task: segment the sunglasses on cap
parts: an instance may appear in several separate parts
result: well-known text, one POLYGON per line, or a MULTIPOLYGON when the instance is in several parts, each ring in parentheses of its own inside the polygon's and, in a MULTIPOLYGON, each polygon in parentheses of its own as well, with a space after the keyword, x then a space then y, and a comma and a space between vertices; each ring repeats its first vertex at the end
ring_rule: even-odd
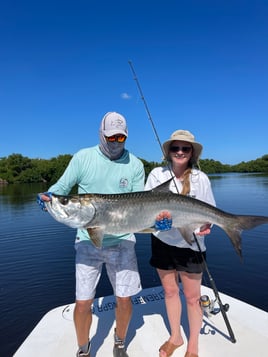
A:
POLYGON ((170 151, 174 153, 179 152, 177 151, 182 151, 184 153, 190 153, 192 149, 192 147, 190 146, 181 146, 183 147, 177 146, 172 146, 169 148, 169 152, 170 151))
POLYGON ((117 142, 122 143, 126 141, 126 136, 121 134, 117 135, 115 135, 107 137, 107 136, 105 137, 107 142, 117 142))

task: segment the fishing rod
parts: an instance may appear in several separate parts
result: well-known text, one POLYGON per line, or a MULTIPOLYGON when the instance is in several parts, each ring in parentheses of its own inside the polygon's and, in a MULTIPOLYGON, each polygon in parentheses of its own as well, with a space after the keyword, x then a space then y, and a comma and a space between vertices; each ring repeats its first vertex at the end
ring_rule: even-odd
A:
MULTIPOLYGON (((207 264, 202 252, 197 238, 194 232, 193 235, 196 243, 203 260, 203 264, 209 278, 211 286, 218 304, 229 334, 231 342, 235 343, 236 340, 226 312, 230 309, 228 304, 223 305, 223 304, 220 298, 218 290, 210 272, 207 264)), ((135 81, 137 85, 140 95, 145 107, 149 120, 150 121, 155 135, 158 143, 165 158, 167 162, 168 162, 161 144, 158 134, 151 115, 147 104, 140 85, 135 71, 132 62, 128 61, 135 81)), ((174 181, 178 194, 179 192, 177 186, 175 182, 175 178, 173 174, 170 166, 168 165, 169 171, 170 169, 171 176, 174 181)))
POLYGON ((226 313, 229 309, 229 305, 227 304, 223 304, 220 297, 219 293, 213 278, 209 271, 208 266, 203 256, 203 254, 197 238, 194 232, 193 234, 194 238, 197 245, 200 253, 201 253, 203 259, 203 263, 208 276, 214 293, 216 300, 218 303, 224 320, 230 336, 231 342, 235 343, 236 341, 234 334, 226 313))
POLYGON ((137 77, 133 66, 131 61, 128 61, 129 64, 133 74, 134 80, 135 80, 140 94, 146 110, 149 120, 151 123, 155 136, 163 154, 165 157, 165 154, 162 148, 162 146, 156 129, 152 118, 148 107, 144 96, 140 85, 137 77))

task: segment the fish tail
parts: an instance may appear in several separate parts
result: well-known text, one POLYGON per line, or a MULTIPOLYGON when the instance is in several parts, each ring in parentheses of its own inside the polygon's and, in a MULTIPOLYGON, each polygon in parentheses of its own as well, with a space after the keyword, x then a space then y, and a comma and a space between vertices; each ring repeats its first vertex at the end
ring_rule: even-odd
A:
POLYGON ((224 227, 222 227, 226 233, 229 237, 236 251, 241 258, 242 258, 241 240, 241 234, 243 230, 249 230, 263 224, 268 224, 268 217, 262 216, 237 215, 233 217, 231 222, 229 222, 230 224, 224 227))

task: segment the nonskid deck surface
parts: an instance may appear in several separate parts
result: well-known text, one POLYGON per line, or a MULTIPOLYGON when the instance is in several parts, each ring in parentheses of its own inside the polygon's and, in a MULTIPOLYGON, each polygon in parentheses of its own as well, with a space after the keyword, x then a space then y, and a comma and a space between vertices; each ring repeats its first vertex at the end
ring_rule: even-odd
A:
MULTIPOLYGON (((239 356, 248 357, 254 356, 259 357, 266 355, 268 343, 268 313, 224 294, 220 293, 221 301, 230 305, 227 316, 236 339, 236 343, 231 342, 224 320, 221 313, 208 317, 204 316, 202 328, 200 334, 200 342, 199 357, 235 357, 239 356)), ((169 338, 168 323, 165 308, 163 290, 161 286, 146 289, 132 298, 133 308, 133 315, 127 338, 127 351, 130 357, 157 357, 159 346, 169 338)), ((38 357, 62 356, 67 357, 75 357, 77 346, 73 320, 74 303, 69 305, 57 307, 46 314, 14 355, 14 357, 32 357, 38 355, 38 357)), ((91 331, 91 357, 108 357, 112 356, 113 341, 115 301, 113 295, 95 299, 93 307, 94 316, 91 331)), ((188 331, 188 327, 185 302, 182 292, 183 313, 181 323, 185 344, 174 352, 173 357, 183 357, 186 350, 188 331)), ((202 294, 207 295, 213 300, 214 295, 212 290, 202 285, 202 294)))

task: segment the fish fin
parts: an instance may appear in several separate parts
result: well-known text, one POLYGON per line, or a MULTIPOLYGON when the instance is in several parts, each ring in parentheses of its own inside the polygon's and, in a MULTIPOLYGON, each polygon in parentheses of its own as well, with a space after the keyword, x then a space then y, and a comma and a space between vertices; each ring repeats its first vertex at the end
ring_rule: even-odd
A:
POLYGON ((86 228, 89 235, 91 240, 95 247, 100 248, 102 247, 103 235, 103 230, 101 228, 97 227, 86 228))
POLYGON ((159 185, 155 187, 150 191, 152 192, 171 192, 170 189, 170 182, 174 179, 172 178, 159 185))
POLYGON ((193 241, 193 235, 194 229, 190 228, 188 227, 190 226, 187 226, 183 227, 185 226, 177 228, 181 234, 182 236, 189 245, 192 245, 193 241))
POLYGON ((241 236, 242 230, 236 229, 235 230, 233 229, 224 228, 224 229, 230 240, 235 250, 241 259, 242 259, 242 255, 241 240, 241 236))
POLYGON ((222 226, 223 229, 226 233, 230 239, 233 246, 240 257, 242 259, 241 236, 242 231, 245 230, 249 230, 263 224, 268 224, 268 217, 262 216, 238 215, 236 216, 232 215, 232 222, 230 222, 226 226, 222 226))

